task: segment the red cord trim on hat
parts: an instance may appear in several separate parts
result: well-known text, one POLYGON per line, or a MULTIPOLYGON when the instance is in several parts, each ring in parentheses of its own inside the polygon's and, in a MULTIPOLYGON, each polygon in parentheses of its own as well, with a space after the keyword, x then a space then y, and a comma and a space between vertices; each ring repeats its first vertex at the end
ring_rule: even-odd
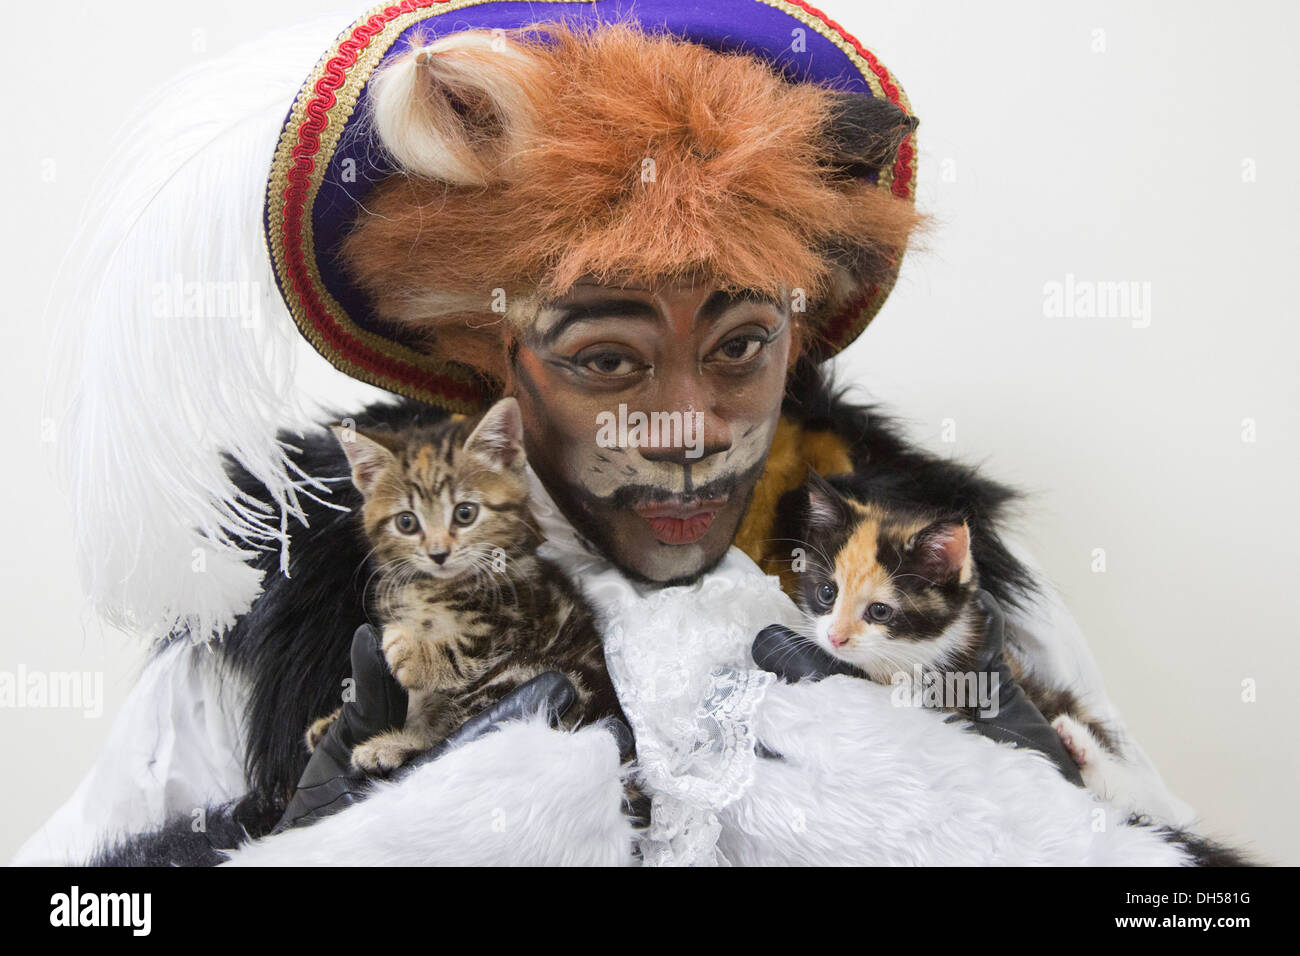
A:
MULTIPOLYGON (((803 0, 786 0, 820 20, 846 40, 865 61, 881 83, 881 88, 890 102, 900 106, 900 90, 888 72, 872 52, 863 46, 854 36, 824 13, 803 0)), ((828 322, 823 337, 836 351, 839 342, 853 334, 857 319, 875 297, 879 289, 873 285, 852 298, 839 313, 828 322)), ((900 145, 893 170, 892 193, 902 199, 908 198, 913 172, 914 149, 910 133, 900 145)))
MULTIPOLYGON (((900 90, 888 72, 871 51, 866 48, 850 33, 824 13, 803 0, 786 0, 820 20, 846 40, 867 63, 880 82, 882 89, 889 100, 896 105, 900 105, 900 90)), ((892 193, 901 198, 907 198, 913 173, 914 148, 912 148, 910 133, 900 146, 893 172, 892 193)))
POLYGON ((473 384, 457 382, 443 377, 432 378, 425 370, 386 355, 361 342, 336 322, 321 300, 311 278, 303 245, 302 226, 310 183, 329 113, 336 101, 336 93, 344 84, 361 51, 395 18, 448 0, 406 0, 401 4, 388 7, 353 29, 324 67, 322 75, 313 87, 314 95, 303 110, 307 118, 298 128, 297 143, 291 150, 292 163, 287 175, 288 184, 283 194, 286 204, 281 225, 285 254, 285 270, 308 317, 323 341, 351 362, 387 378, 420 390, 433 391, 457 402, 474 403, 482 400, 481 392, 473 384))

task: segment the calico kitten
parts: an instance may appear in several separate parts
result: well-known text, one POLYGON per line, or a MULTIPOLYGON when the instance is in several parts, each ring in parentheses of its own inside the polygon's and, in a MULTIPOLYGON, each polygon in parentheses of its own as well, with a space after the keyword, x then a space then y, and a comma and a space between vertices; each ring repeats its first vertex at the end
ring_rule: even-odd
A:
MULTIPOLYGON (((435 425, 409 431, 360 433, 335 426, 335 433, 351 465, 352 480, 364 498, 360 525, 369 546, 375 606, 382 621, 382 648, 395 678, 411 695, 405 726, 362 741, 352 753, 354 767, 370 773, 387 773, 446 738, 466 720, 540 673, 558 670, 572 681, 578 697, 564 717, 567 726, 622 714, 606 667, 595 613, 566 575, 535 552, 543 537, 530 512, 519 407, 512 397, 498 401, 478 422, 458 416, 435 425)), ((307 746, 314 749, 338 711, 308 728, 307 746)))
MULTIPOLYGON (((811 621, 809 637, 821 648, 853 666, 872 681, 890 685, 898 674, 938 677, 974 673, 984 634, 984 616, 974 598, 980 583, 969 522, 962 516, 930 513, 891 501, 861 500, 816 474, 784 506, 794 515, 793 539, 806 550, 803 572, 784 577, 786 585, 811 621)), ((1086 715, 1071 692, 1047 687, 1026 673, 1009 648, 1005 657, 1014 677, 1054 728, 1075 760, 1088 787, 1103 796, 1118 797, 1116 777, 1122 775, 1116 742, 1104 726, 1086 715)), ((979 706, 971 700, 967 706, 949 706, 945 709, 972 711, 979 706)))

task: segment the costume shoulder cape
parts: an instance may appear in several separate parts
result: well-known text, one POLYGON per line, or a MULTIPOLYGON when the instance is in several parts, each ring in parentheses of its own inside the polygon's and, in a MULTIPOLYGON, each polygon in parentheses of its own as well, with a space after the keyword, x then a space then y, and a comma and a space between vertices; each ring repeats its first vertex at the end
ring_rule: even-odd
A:
MULTIPOLYGON (((277 554, 264 551, 254 563, 266 573, 266 589, 215 650, 249 689, 243 717, 247 730, 245 770, 249 791, 245 797, 207 810, 207 831, 195 835, 188 814, 104 851, 95 862, 110 865, 214 865, 224 859, 220 851, 270 832, 309 759, 301 740, 303 726, 334 708, 342 681, 349 675, 351 633, 365 621, 366 556, 347 514, 316 502, 305 524, 293 528, 290 576, 280 574, 277 554)), ((963 465, 943 459, 907 443, 897 425, 876 408, 845 402, 811 365, 797 371, 768 464, 736 543, 773 574, 782 570, 771 532, 782 520, 782 498, 801 484, 809 467, 839 475, 862 494, 968 515, 980 554, 982 584, 1002 601, 1019 605, 1036 587, 1029 573, 1005 548, 999 531, 1003 512, 1016 493, 963 465)), ((336 479, 338 504, 360 504, 338 444, 324 427, 298 444, 297 463, 311 473, 336 479)), ((449 413, 408 399, 400 404, 374 405, 354 416, 359 427, 398 427, 435 421, 449 413)), ((1200 866, 1240 862, 1228 850, 1172 829, 1168 838, 1184 843, 1200 866)), ((247 495, 266 499, 266 491, 244 471, 232 465, 232 476, 247 495)), ((179 632, 170 639, 188 641, 190 636, 179 632)))
MULTIPOLYGON (((350 483, 347 461, 325 427, 303 439, 293 436, 297 466, 331 484, 333 507, 310 501, 306 523, 292 525, 289 574, 280 573, 278 553, 262 551, 252 563, 264 572, 265 590, 215 649, 248 686, 246 773, 251 793, 271 809, 288 799, 308 759, 300 733, 312 720, 334 710, 339 687, 349 673, 349 650, 353 631, 366 621, 366 554, 350 514, 336 508, 359 506, 359 496, 350 483)), ((968 515, 979 548, 983 585, 1001 600, 1017 604, 1033 586, 1028 573, 1006 550, 999 535, 999 519, 1014 493, 965 466, 933 456, 905 441, 895 423, 872 407, 856 406, 840 398, 813 365, 803 365, 792 377, 785 409, 764 474, 735 543, 771 574, 781 572, 781 555, 789 547, 776 541, 782 498, 803 483, 810 467, 825 475, 850 473, 867 494, 968 515)), ((376 404, 353 416, 358 427, 399 427, 436 421, 448 412, 410 399, 396 404, 376 404)), ((231 475, 243 493, 269 503, 265 488, 234 464, 231 475)), ((170 640, 188 640, 190 636, 176 633, 170 640)))

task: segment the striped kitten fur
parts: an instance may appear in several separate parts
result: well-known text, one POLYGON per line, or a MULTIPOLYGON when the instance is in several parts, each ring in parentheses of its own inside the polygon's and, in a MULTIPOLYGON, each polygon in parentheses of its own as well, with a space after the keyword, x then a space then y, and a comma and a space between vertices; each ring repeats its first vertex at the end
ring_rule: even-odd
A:
MULTIPOLYGON (((335 425, 335 433, 351 464, 352 480, 362 495, 361 530, 368 545, 374 605, 382 621, 382 649, 397 681, 410 693, 406 725, 364 741, 353 750, 353 766, 368 773, 387 773, 446 738, 466 720, 540 673, 557 670, 572 681, 578 697, 564 717, 567 726, 622 714, 607 671, 596 615, 565 573, 535 553, 543 537, 529 510, 520 413, 514 398, 500 400, 477 421, 456 416, 424 428, 365 434, 335 425)), ((337 713, 313 723, 306 734, 309 750, 319 742, 337 713)))
MULTIPOLYGON (((938 514, 890 500, 863 498, 853 493, 848 482, 830 481, 815 475, 782 505, 791 519, 792 545, 803 548, 806 564, 799 573, 783 576, 812 625, 806 635, 827 652, 848 663, 872 681, 890 685, 901 672, 907 676, 974 673, 984 634, 984 617, 974 598, 980 584, 977 557, 980 542, 972 540, 971 523, 965 516, 938 514)), ((1088 716, 1070 691, 1048 687, 1027 674, 1008 649, 1007 664, 1031 701, 1055 727, 1091 789, 1105 794, 1111 788, 1104 779, 1119 750, 1110 731, 1088 716)), ((947 709, 970 711, 973 707, 953 707, 947 709)))

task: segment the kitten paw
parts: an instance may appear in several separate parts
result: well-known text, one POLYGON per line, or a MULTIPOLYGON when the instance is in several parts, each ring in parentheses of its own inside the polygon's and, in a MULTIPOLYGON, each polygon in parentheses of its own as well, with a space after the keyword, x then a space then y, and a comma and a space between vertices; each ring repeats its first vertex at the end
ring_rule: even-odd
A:
POLYGON ((391 735, 379 735, 356 746, 352 751, 351 762, 354 769, 372 775, 386 775, 399 768, 418 751, 401 739, 391 735))
POLYGON ((386 660, 396 680, 406 689, 417 689, 428 685, 431 679, 430 668, 427 649, 424 642, 407 628, 399 626, 389 626, 384 629, 382 647, 386 660))
POLYGON ((314 721, 306 731, 305 740, 308 751, 312 753, 324 738, 342 710, 337 710, 328 716, 314 721))
POLYGON ((1095 756, 1097 745, 1090 731, 1082 724, 1067 714, 1061 714, 1052 721, 1052 725, 1066 749, 1078 767, 1082 769, 1088 766, 1095 756))

